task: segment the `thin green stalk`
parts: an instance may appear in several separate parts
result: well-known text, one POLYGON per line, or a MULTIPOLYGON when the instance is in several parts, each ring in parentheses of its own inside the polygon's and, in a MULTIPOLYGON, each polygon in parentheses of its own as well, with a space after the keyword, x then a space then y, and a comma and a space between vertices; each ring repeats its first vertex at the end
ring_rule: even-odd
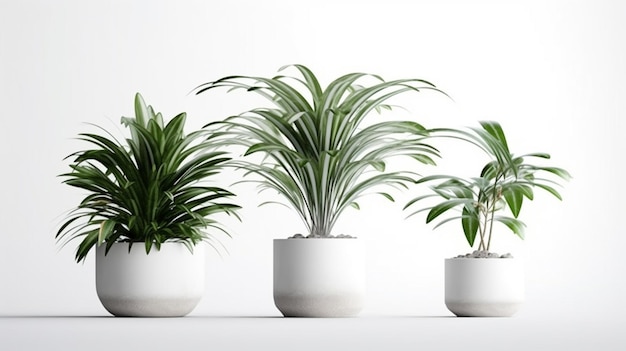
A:
POLYGON ((496 206, 498 202, 499 198, 498 193, 498 182, 501 175, 502 174, 498 174, 495 178, 493 189, 493 193, 490 213, 491 217, 488 221, 490 224, 488 237, 488 241, 486 249, 488 251, 490 250, 491 238, 492 238, 493 226, 495 215, 496 206))
POLYGON ((484 224, 480 234, 481 234, 479 248, 479 250, 486 250, 485 241, 485 236, 487 233, 487 228, 489 221, 489 217, 488 219, 489 212, 487 208, 484 212, 484 224))
POLYGON ((484 245, 485 239, 485 235, 487 230, 488 218, 488 212, 489 214, 488 208, 489 202, 487 202, 487 206, 483 209, 481 207, 481 212, 484 216, 484 221, 482 226, 479 225, 479 231, 480 237, 479 250, 485 250, 485 243, 484 245))

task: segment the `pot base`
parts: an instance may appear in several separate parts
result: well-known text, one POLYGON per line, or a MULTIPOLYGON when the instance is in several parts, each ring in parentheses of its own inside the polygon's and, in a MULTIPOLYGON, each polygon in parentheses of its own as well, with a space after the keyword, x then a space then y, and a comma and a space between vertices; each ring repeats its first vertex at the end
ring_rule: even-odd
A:
POLYGON ((478 303, 446 302, 447 308, 458 317, 511 317, 520 309, 524 302, 514 303, 510 302, 506 303, 478 303))
POLYGON ((113 315, 119 317, 134 317, 138 316, 145 317, 182 317, 190 313, 196 307, 201 298, 172 298, 168 299, 160 298, 139 298, 135 299, 123 298, 112 298, 100 297, 100 300, 105 309, 113 315))
POLYGON ((362 309, 364 304, 364 297, 360 294, 327 295, 311 294, 275 294, 274 299, 275 305, 285 317, 349 317, 357 315, 362 309))

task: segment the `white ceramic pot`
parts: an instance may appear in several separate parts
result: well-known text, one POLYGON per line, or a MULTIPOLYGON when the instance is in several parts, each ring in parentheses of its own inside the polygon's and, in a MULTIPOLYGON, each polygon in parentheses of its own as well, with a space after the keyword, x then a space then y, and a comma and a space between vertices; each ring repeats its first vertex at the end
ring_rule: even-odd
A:
POLYGON ((356 315, 362 310, 365 299, 365 248, 361 240, 354 238, 317 238, 313 239, 274 239, 274 303, 285 317, 347 317, 356 315))
POLYGON ((523 263, 520 259, 512 258, 452 258, 445 260, 445 304, 450 311, 460 317, 509 317, 516 313, 524 302, 524 278, 523 263))
POLYGON ((105 308, 112 314, 116 316, 157 317, 181 317, 191 312, 202 298, 204 291, 205 261, 204 244, 196 245, 192 254, 183 243, 167 242, 162 244, 159 251, 154 246, 148 255, 143 243, 134 243, 129 253, 129 243, 115 243, 105 257, 105 245, 96 248, 96 288, 99 299, 105 308))

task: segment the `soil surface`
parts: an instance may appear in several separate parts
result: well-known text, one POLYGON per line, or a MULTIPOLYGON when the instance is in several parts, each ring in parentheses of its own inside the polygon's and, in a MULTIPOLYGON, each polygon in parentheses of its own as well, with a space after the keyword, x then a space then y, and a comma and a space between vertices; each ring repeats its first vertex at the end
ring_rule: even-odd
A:
POLYGON ((491 252, 484 250, 476 250, 471 253, 456 256, 455 258, 513 258, 513 256, 509 253, 508 253, 501 255, 497 253, 491 252))
POLYGON ((287 239, 300 239, 319 238, 356 238, 356 237, 348 235, 343 234, 335 235, 324 236, 318 235, 314 235, 312 234, 305 236, 302 234, 296 234, 292 236, 287 239))

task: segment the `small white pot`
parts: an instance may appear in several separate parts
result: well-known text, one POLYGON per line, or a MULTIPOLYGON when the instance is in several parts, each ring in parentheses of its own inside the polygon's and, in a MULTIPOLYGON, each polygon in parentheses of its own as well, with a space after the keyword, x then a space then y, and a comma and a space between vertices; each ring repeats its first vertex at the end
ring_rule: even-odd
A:
POLYGON ((162 243, 160 251, 153 246, 149 254, 146 254, 144 243, 134 243, 129 251, 129 243, 115 243, 105 257, 105 245, 96 248, 96 288, 99 299, 108 312, 116 316, 153 317, 181 317, 191 312, 202 298, 204 291, 205 263, 204 244, 196 245, 192 254, 184 244, 173 242, 162 243))
POLYGON ((317 238, 313 239, 274 239, 274 301, 276 306, 285 317, 347 317, 357 315, 364 307, 366 285, 365 280, 365 247, 359 239, 353 238, 317 238))
POLYGON ((524 302, 524 279, 523 262, 515 258, 453 258, 445 260, 445 304, 450 311, 460 317, 509 317, 516 313, 524 302))

